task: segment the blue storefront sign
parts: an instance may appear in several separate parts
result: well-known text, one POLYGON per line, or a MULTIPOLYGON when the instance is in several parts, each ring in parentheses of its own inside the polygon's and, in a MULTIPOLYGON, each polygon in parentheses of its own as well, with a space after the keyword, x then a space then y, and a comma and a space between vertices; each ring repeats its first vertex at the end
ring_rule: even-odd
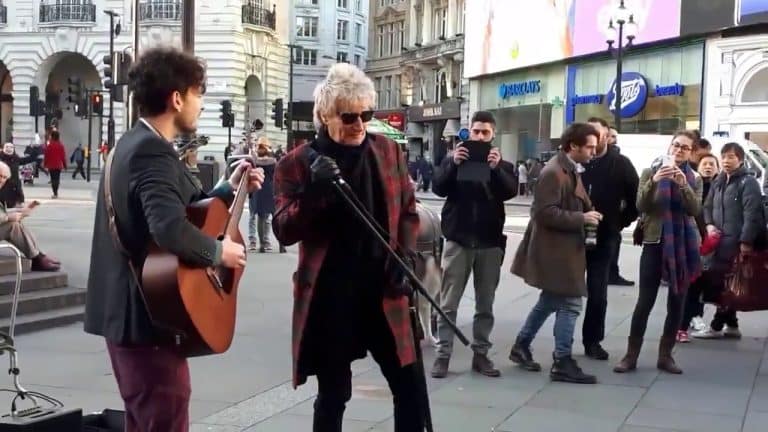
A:
POLYGON ((643 110, 646 104, 649 94, 646 78, 641 74, 634 72, 626 72, 622 74, 621 81, 618 93, 616 90, 616 82, 615 79, 606 96, 606 101, 611 112, 615 112, 617 103, 622 118, 630 118, 635 116, 643 110))
POLYGON ((541 80, 531 80, 522 82, 502 83, 499 87, 499 96, 503 99, 519 96, 524 96, 530 94, 535 94, 541 92, 541 80))

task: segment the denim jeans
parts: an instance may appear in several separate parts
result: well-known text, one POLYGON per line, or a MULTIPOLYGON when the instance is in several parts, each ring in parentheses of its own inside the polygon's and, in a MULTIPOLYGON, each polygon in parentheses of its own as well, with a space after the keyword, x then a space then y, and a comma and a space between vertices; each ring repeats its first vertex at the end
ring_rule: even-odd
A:
POLYGON ((529 314, 517 338, 517 343, 525 347, 529 346, 544 323, 552 313, 556 313, 556 318, 553 331, 555 339, 555 346, 554 357, 558 359, 571 356, 572 345, 576 322, 582 309, 583 301, 581 297, 566 297, 542 291, 538 301, 529 314))

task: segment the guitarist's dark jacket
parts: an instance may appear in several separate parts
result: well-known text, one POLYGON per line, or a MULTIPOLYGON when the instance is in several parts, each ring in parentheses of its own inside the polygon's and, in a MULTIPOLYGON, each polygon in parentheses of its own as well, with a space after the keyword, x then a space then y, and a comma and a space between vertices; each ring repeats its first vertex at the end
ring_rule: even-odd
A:
MULTIPOLYGON (((139 277, 151 241, 173 253, 189 265, 204 267, 219 263, 221 258, 221 243, 205 235, 186 219, 186 206, 209 196, 217 196, 230 203, 233 197, 232 189, 227 181, 209 194, 204 194, 171 145, 140 120, 137 125, 120 139, 115 148, 111 176, 112 199, 115 210, 120 239, 131 255, 139 277)), ((103 336, 109 341, 120 344, 141 344, 170 342, 168 335, 153 326, 142 297, 138 282, 132 273, 127 259, 115 245, 110 231, 104 194, 105 180, 103 175, 99 187, 95 217, 85 316, 85 332, 103 336)))

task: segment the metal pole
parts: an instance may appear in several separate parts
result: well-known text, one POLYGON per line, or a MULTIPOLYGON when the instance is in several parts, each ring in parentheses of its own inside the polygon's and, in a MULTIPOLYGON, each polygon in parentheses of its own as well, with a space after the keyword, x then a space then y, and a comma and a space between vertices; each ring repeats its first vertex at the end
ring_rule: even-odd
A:
MULTIPOLYGON (((92 149, 93 127, 93 111, 91 108, 88 115, 88 141, 87 143, 88 149, 86 181, 89 182, 91 181, 91 157, 92 149)), ((89 99, 90 102, 90 96, 89 99)))
MULTIPOLYGON (((3 139, 3 129, 2 108, 3 103, 1 100, 0 102, 0 141, 4 140, 3 139)), ((3 93, 2 94, 2 89, 6 80, 10 73, 9 71, 5 73, 4 73, 2 77, 2 79, 0 79, 0 97, 2 97, 3 93)))
MULTIPOLYGON (((110 89, 109 113, 108 126, 108 149, 112 149, 115 144, 115 132, 114 109, 114 99, 116 92, 117 77, 112 76, 113 85, 110 89)), ((115 36, 114 19, 115 14, 110 12, 110 54, 112 65, 113 76, 116 70, 114 51, 114 40, 115 36)), ((90 165, 88 176, 90 177, 90 165)))
POLYGON ((293 121, 294 119, 292 111, 293 105, 293 90, 294 68, 294 53, 295 45, 289 44, 289 77, 288 100, 288 105, 287 107, 289 115, 289 121, 287 127, 287 152, 293 149, 293 121))
MULTIPOLYGON (((133 3, 132 15, 133 29, 133 57, 134 61, 138 61, 140 50, 140 17, 139 12, 140 4, 140 0, 134 0, 133 3)), ((138 108, 133 97, 132 91, 128 96, 126 103, 129 113, 129 124, 132 128, 137 122, 139 117, 138 108)))
POLYGON ((184 51, 193 54, 194 52, 195 39, 194 35, 195 27, 195 0, 183 0, 182 19, 182 46, 184 51))
POLYGON ((614 120, 617 133, 621 133, 621 101, 622 87, 621 83, 622 81, 623 43, 623 27, 625 23, 621 19, 618 23, 617 56, 615 90, 614 105, 615 103, 614 112, 614 120))

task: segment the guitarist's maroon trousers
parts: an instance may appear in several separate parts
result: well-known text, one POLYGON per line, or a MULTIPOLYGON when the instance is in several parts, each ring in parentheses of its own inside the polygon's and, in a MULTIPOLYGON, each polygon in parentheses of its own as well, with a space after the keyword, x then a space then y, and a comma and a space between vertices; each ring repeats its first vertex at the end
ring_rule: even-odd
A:
POLYGON ((142 120, 119 140, 100 182, 96 209, 85 317, 85 331, 105 338, 117 384, 125 405, 126 432, 186 432, 189 428, 190 375, 187 360, 174 349, 175 335, 154 327, 143 301, 137 274, 141 274, 141 268, 151 242, 176 255, 187 264, 198 268, 220 264, 222 248, 220 242, 203 234, 186 219, 186 207, 193 202, 212 196, 219 197, 230 203, 233 197, 232 187, 226 181, 208 194, 202 191, 169 142, 164 139, 146 122, 142 120), (110 200, 116 216, 115 231, 110 228, 108 210, 110 200))

